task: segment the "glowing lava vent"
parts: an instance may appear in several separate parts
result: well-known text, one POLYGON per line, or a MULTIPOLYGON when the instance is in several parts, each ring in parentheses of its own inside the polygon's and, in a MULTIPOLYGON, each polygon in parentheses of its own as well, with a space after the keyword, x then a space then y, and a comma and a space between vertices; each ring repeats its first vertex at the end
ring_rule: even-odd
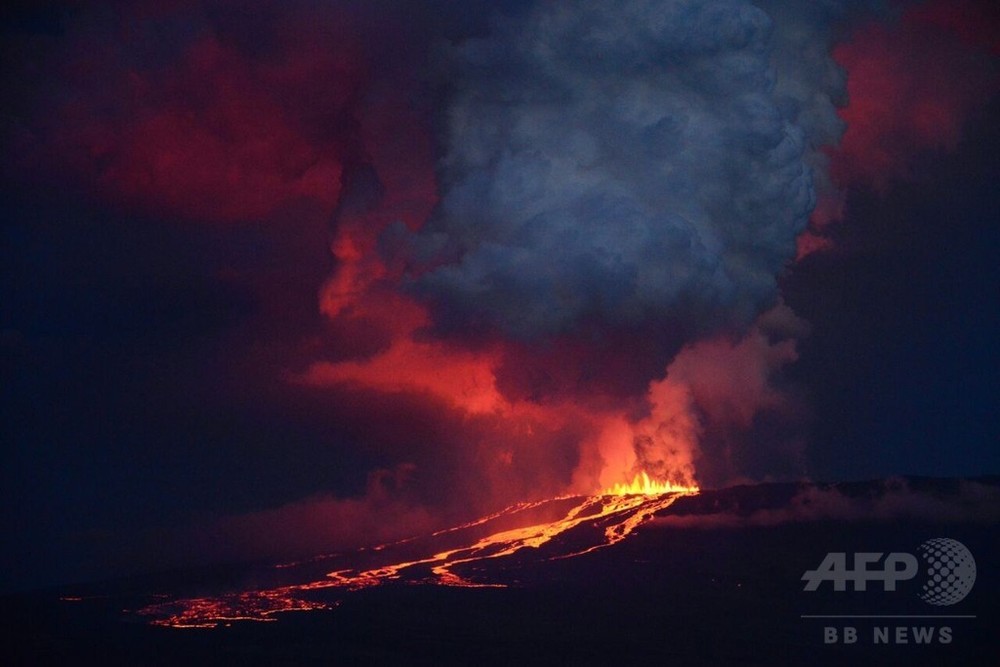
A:
POLYGON ((628 495, 657 495, 669 493, 694 494, 699 491, 699 487, 695 485, 678 485, 668 481, 662 482, 652 481, 646 472, 642 471, 634 477, 630 484, 617 483, 604 491, 603 495, 623 496, 628 495))

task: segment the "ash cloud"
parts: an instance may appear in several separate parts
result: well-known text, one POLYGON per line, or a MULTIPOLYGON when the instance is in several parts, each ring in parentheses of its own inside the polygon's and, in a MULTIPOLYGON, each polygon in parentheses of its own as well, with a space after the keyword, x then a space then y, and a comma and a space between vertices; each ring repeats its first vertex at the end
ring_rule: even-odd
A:
POLYGON ((844 77, 828 55, 830 15, 843 12, 838 3, 812 13, 768 2, 762 7, 746 1, 703 2, 683 1, 609 3, 584 1, 537 5, 517 17, 497 21, 489 37, 467 40, 445 51, 445 66, 450 78, 449 102, 440 122, 444 149, 438 168, 442 199, 436 213, 415 236, 398 226, 387 233, 397 251, 402 246, 414 270, 413 290, 434 305, 437 325, 444 330, 496 330, 525 341, 578 332, 583 328, 671 331, 670 341, 745 327, 777 298, 776 276, 795 254, 795 237, 803 230, 816 201, 816 168, 824 166, 817 147, 836 141, 842 129, 833 104, 843 98, 844 77))

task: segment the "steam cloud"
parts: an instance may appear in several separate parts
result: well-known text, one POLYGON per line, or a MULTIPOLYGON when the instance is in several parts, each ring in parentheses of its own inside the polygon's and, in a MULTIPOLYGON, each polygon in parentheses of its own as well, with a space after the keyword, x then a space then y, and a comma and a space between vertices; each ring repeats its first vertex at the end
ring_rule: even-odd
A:
POLYGON ((816 202, 818 147, 836 140, 841 130, 833 102, 843 97, 843 75, 828 57, 826 23, 795 9, 773 15, 751 2, 675 0, 614 3, 580 0, 569 3, 539 3, 519 17, 498 21, 489 37, 469 40, 446 51, 452 91, 442 124, 445 152, 438 165, 442 199, 435 216, 411 239, 398 226, 389 233, 406 246, 417 272, 414 290, 435 305, 437 324, 445 329, 496 328, 523 341, 574 332, 585 326, 647 330, 646 324, 689 338, 744 327, 777 299, 776 276, 795 254, 795 242, 816 202), (796 24, 791 37, 776 29, 776 21, 796 24))

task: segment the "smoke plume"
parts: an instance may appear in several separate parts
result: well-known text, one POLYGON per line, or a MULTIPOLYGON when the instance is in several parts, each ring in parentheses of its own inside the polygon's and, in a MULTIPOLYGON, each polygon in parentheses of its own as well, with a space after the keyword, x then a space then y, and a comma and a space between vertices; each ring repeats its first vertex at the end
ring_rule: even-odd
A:
MULTIPOLYGON (((564 410, 567 401, 589 405, 615 424, 581 446, 573 479, 607 479, 643 470, 658 479, 690 483, 699 459, 713 483, 738 478, 744 468, 740 433, 753 430, 758 412, 796 411, 770 380, 795 358, 795 333, 773 337, 761 315, 779 303, 777 279, 790 262, 819 196, 833 196, 824 148, 836 143, 845 127, 836 110, 845 100, 845 75, 829 55, 839 30, 867 3, 825 3, 820 7, 781 2, 664 0, 609 3, 582 0, 566 3, 536 3, 493 20, 489 33, 443 46, 436 66, 443 98, 436 117, 438 203, 424 225, 393 223, 379 237, 388 264, 403 267, 403 290, 428 308, 428 319, 411 332, 460 348, 470 340, 486 340, 494 383, 477 383, 498 395, 478 409, 516 408, 519 403, 564 410)), ((800 433, 782 433, 779 446, 759 460, 793 460, 777 467, 785 474, 799 474, 800 433)), ((403 344, 363 364, 367 368, 404 365, 392 356, 403 344)), ((324 370, 327 377, 358 376, 359 368, 341 364, 324 370)))
POLYGON ((441 203, 429 222, 409 240, 409 258, 416 270, 412 291, 432 304, 436 324, 444 330, 495 329, 527 341, 590 329, 651 331, 673 344, 724 330, 742 330, 777 299, 776 277, 795 253, 795 242, 815 204, 818 147, 835 141, 841 128, 833 103, 843 97, 843 77, 828 56, 824 23, 810 24, 796 15, 794 38, 782 35, 780 21, 750 1, 664 1, 539 3, 517 18, 497 21, 489 37, 468 40, 447 49, 448 102, 440 121, 444 154, 438 163, 441 203), (816 44, 802 53, 795 40, 816 44))

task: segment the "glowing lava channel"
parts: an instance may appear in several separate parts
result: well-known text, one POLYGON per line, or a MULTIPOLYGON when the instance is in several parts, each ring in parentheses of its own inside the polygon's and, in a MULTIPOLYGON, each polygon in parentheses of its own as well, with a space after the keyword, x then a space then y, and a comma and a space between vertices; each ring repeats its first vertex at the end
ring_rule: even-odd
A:
MULTIPOLYGON (((331 572, 320 580, 269 589, 235 593, 212 598, 183 599, 151 605, 139 611, 141 615, 153 617, 152 623, 156 625, 188 628, 227 625, 235 621, 273 621, 276 613, 333 608, 340 600, 324 601, 315 599, 314 591, 328 589, 356 590, 394 581, 404 581, 408 583, 471 587, 506 587, 505 583, 493 581, 473 581, 453 572, 456 566, 506 557, 527 548, 538 548, 584 523, 603 528, 598 541, 584 547, 547 556, 544 560, 558 560, 583 555, 615 544, 625 539, 644 521, 673 504, 680 496, 697 494, 698 487, 654 482, 643 472, 629 484, 618 484, 598 495, 580 497, 578 502, 558 520, 498 532, 479 539, 467 546, 442 550, 424 558, 387 564, 364 570, 342 569, 331 572)), ((520 504, 479 520, 432 534, 432 538, 479 526, 508 514, 543 505, 544 502, 520 504)), ((371 550, 378 552, 410 540, 383 546, 371 550)))

